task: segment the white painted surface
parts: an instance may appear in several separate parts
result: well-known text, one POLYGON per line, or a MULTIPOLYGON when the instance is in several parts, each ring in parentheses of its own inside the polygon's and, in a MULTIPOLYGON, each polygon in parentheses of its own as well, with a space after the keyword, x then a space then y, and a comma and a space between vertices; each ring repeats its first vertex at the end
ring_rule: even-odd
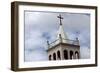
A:
POLYGON ((64 30, 63 26, 63 22, 62 25, 59 25, 59 30, 58 31, 57 38, 58 40, 60 36, 58 35, 61 35, 61 38, 66 39, 68 39, 68 37, 64 30))

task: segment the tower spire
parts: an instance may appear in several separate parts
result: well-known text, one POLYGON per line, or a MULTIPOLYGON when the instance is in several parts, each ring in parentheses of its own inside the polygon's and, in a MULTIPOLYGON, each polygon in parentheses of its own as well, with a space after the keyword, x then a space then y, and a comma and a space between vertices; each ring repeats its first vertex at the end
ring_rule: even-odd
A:
POLYGON ((59 16, 57 16, 60 20, 60 25, 62 25, 62 20, 63 18, 60 13, 59 16))
POLYGON ((60 37, 63 39, 68 39, 68 37, 67 37, 65 32, 64 31, 63 25, 62 24, 62 20, 63 18, 60 13, 57 17, 60 19, 60 24, 57 36, 57 39, 60 39, 60 37))

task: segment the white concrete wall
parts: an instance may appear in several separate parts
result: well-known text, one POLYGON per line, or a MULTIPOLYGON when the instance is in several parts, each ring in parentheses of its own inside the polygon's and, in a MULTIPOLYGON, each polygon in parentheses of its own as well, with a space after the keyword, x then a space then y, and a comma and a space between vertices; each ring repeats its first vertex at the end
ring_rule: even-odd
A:
POLYGON ((75 54, 76 50, 79 54, 80 56, 80 47, 74 46, 70 46, 72 45, 68 46, 70 45, 59 45, 55 47, 50 49, 48 52, 48 58, 50 54, 51 55, 52 55, 53 58, 53 53, 56 53, 56 58, 57 56, 57 51, 59 50, 61 55, 61 59, 64 60, 64 52, 62 51, 67 50, 68 54, 68 59, 70 59, 70 51, 73 51, 73 58, 76 59, 75 54))

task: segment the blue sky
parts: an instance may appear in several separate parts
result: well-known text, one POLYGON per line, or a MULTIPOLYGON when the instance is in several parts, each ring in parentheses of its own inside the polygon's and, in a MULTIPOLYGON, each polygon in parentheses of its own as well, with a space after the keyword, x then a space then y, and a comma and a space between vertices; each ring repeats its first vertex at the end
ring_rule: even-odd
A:
POLYGON ((57 32, 59 28, 59 19, 57 17, 60 13, 64 19, 62 21, 64 28, 65 31, 67 36, 68 36, 68 38, 73 40, 77 37, 78 37, 80 42, 80 46, 81 58, 84 59, 90 58, 90 16, 89 14, 81 13, 83 14, 77 13, 66 13, 50 12, 42 12, 30 11, 26 11, 24 12, 25 16, 25 39, 24 37, 25 41, 25 61, 43 61, 48 60, 47 51, 46 53, 47 48, 47 44, 46 41, 49 40, 51 42, 55 40, 56 40, 57 34, 57 32), (75 33, 78 32, 79 32, 79 34, 75 33))

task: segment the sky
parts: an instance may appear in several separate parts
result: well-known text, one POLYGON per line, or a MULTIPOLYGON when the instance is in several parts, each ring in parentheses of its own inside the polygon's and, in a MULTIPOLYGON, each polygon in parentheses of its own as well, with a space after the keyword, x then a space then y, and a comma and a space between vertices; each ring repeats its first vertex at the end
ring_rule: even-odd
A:
POLYGON ((26 62, 37 61, 44 61, 48 60, 47 51, 46 53, 47 47, 47 40, 49 40, 51 42, 55 40, 56 40, 57 34, 57 32, 59 28, 59 19, 57 17, 60 13, 64 19, 63 18, 62 22, 64 29, 65 32, 68 37, 68 39, 75 40, 76 37, 78 37, 80 42, 80 53, 81 59, 86 59, 90 58, 90 49, 91 51, 90 46, 90 14, 82 13, 70 13, 64 12, 66 13, 60 12, 47 12, 31 11, 24 11, 25 25, 25 38, 24 36, 25 42, 25 57, 24 61, 26 62))

